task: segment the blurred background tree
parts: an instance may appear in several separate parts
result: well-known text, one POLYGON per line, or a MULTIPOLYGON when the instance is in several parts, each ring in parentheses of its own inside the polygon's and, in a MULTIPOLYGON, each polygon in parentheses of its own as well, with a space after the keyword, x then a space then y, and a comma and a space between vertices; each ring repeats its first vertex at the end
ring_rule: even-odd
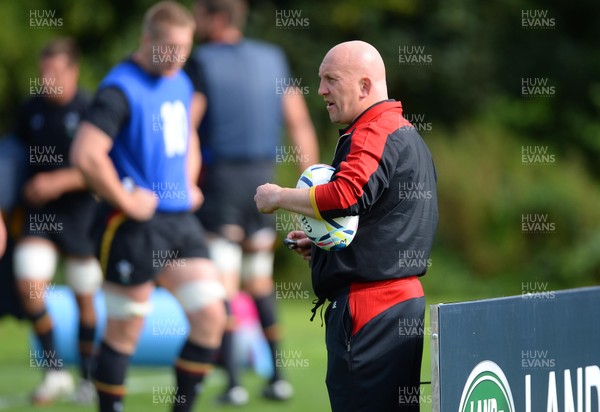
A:
MULTIPOLYGON (((472 0, 335 0, 323 1, 300 0, 254 1, 247 29, 248 36, 276 43, 287 51, 294 75, 310 91, 305 95, 320 138, 323 162, 329 162, 337 137, 337 126, 331 125, 318 92, 318 67, 325 52, 336 43, 360 38, 378 47, 386 63, 390 97, 402 100, 407 117, 419 127, 436 160, 439 179, 440 222, 432 272, 444 276, 449 257, 460 262, 460 270, 471 277, 494 279, 512 276, 526 280, 548 280, 557 288, 596 283, 600 280, 600 139, 600 26, 596 21, 600 11, 600 2, 589 0, 566 2, 555 0, 499 0, 491 3, 472 0), (531 233, 523 229, 522 220, 532 214, 552 222, 554 230, 531 233), (292 12, 306 23, 296 28, 278 26, 275 16, 283 10, 292 12), (522 152, 532 147, 552 155, 553 162, 523 162, 522 152), (545 83, 546 91, 523 92, 530 80, 545 83), (407 63, 403 56, 410 54, 424 57, 425 64, 407 63)), ((18 107, 29 95, 29 81, 36 76, 36 53, 50 37, 68 35, 77 38, 83 52, 81 85, 92 93, 103 75, 137 46, 142 16, 153 0, 29 0, 25 2, 0 0, 2 59, 0 65, 0 131, 11 131, 18 107), (52 10, 64 22, 59 28, 30 27, 31 10, 52 10)), ((305 269, 292 254, 278 254, 280 272, 292 277, 305 269)), ((280 166, 282 184, 294 184, 298 173, 293 164, 280 166)))

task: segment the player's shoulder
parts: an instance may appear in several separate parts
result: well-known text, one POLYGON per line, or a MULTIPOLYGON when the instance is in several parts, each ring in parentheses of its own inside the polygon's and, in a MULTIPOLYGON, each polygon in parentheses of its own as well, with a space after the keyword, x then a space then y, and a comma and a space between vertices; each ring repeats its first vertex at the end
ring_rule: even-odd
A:
POLYGON ((259 54, 275 56, 279 58, 285 58, 285 54, 282 48, 275 44, 260 40, 254 39, 246 39, 242 42, 244 46, 254 52, 259 54))
POLYGON ((253 53, 257 53, 260 55, 268 54, 284 56, 283 49, 277 45, 264 41, 255 39, 245 38, 238 43, 231 45, 225 45, 221 43, 208 43, 197 46, 192 54, 195 57, 201 58, 204 57, 208 57, 224 52, 230 48, 232 48, 243 51, 249 51, 253 53))
POLYGON ((104 78, 101 84, 113 83, 119 81, 133 81, 139 78, 141 73, 141 69, 139 69, 137 64, 130 59, 125 59, 112 67, 104 78))
POLYGON ((246 38, 243 42, 249 47, 277 53, 283 53, 283 49, 279 46, 273 43, 261 40, 250 38, 246 38))

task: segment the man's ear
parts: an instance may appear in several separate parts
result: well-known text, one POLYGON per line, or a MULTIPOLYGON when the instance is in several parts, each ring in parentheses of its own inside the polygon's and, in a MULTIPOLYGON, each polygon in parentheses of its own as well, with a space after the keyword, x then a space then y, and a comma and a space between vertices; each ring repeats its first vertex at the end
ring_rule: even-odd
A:
POLYGON ((372 84, 372 80, 368 77, 364 77, 359 80, 360 94, 359 93, 360 98, 364 98, 368 97, 371 92, 372 84))

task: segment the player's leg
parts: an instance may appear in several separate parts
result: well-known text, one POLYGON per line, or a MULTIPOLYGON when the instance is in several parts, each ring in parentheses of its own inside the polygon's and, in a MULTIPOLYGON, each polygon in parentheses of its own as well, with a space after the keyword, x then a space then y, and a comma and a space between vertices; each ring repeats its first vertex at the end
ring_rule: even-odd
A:
POLYGON ((154 287, 153 283, 148 282, 133 286, 124 286, 108 281, 103 287, 106 304, 107 322, 103 338, 98 353, 93 378, 97 390, 99 407, 99 412, 119 412, 123 410, 122 400, 126 393, 125 380, 130 358, 135 351, 139 337, 143 328, 145 315, 149 313, 151 308, 149 300, 154 287))
POLYGON ((74 292, 79 312, 78 335, 78 347, 80 359, 80 374, 81 380, 75 395, 75 399, 78 403, 87 404, 93 403, 95 398, 95 390, 91 378, 91 370, 95 354, 95 340, 97 320, 94 304, 94 297, 102 282, 102 273, 98 260, 93 257, 66 257, 65 262, 65 270, 66 282, 74 292))
POLYGON ((159 284, 171 292, 181 305, 190 324, 190 329, 188 337, 175 364, 175 369, 177 385, 177 401, 173 406, 173 411, 183 412, 192 411, 196 396, 201 392, 201 385, 206 375, 212 370, 216 355, 220 346, 226 322, 226 316, 224 302, 225 290, 219 278, 219 274, 215 266, 208 258, 185 258, 174 264, 167 270, 156 277, 159 284))
POLYGON ((276 400, 288 400, 293 394, 293 387, 284 379, 281 369, 276 367, 276 361, 280 346, 280 331, 277 320, 276 311, 276 302, 273 278, 273 263, 274 259, 273 248, 276 237, 275 231, 270 228, 263 228, 253 233, 244 243, 244 254, 242 262, 242 276, 243 288, 253 297, 264 334, 269 346, 273 361, 273 368, 274 372, 263 392, 264 397, 276 400))
POLYGON ((162 239, 156 232, 157 216, 148 221, 140 222, 127 219, 122 213, 114 213, 107 221, 101 235, 99 259, 104 275, 103 289, 104 293, 107 319, 104 335, 98 351, 92 376, 97 392, 100 412, 122 412, 122 400, 126 393, 125 378, 131 356, 134 352, 144 323, 144 319, 151 309, 149 300, 154 287, 152 280, 158 271, 153 265, 152 253, 162 245, 162 239))
POLYGON ((222 404, 243 405, 247 403, 249 398, 248 393, 241 383, 239 368, 235 361, 235 355, 233 346, 236 322, 231 310, 231 303, 239 291, 241 260, 241 249, 240 244, 246 235, 242 226, 243 219, 240 209, 240 196, 246 197, 244 179, 246 175, 237 163, 227 164, 218 162, 206 167, 203 188, 205 196, 205 201, 197 215, 202 224, 209 234, 206 239, 210 257, 216 265, 220 273, 224 285, 227 291, 226 308, 228 318, 227 325, 219 352, 219 363, 225 370, 228 382, 227 386, 223 392, 218 398, 218 402, 222 404))
MULTIPOLYGON (((236 320, 231 311, 231 303, 239 292, 242 251, 240 244, 218 235, 208 235, 207 242, 210 257, 219 271, 220 278, 226 291, 225 306, 227 317, 227 321, 220 349, 220 361, 227 375, 228 385, 225 391, 220 396, 218 401, 223 404, 243 405, 248 402, 249 396, 245 388, 241 385, 239 368, 236 362, 233 341, 236 325, 236 320)), ((220 232, 235 235, 236 228, 231 226, 230 230, 226 228, 220 232)))
POLYGON ((191 411, 205 375, 210 371, 221 343, 226 321, 224 301, 225 291, 216 268, 210 259, 202 227, 196 217, 191 214, 174 216, 166 216, 162 222, 159 231, 162 237, 167 241, 171 251, 176 251, 178 258, 157 277, 157 281, 171 292, 179 302, 190 324, 190 332, 175 364, 178 398, 173 407, 173 411, 191 411))
POLYGON ((75 394, 75 401, 82 404, 93 404, 95 400, 95 389, 90 379, 91 368, 95 354, 94 340, 96 333, 96 316, 94 304, 94 296, 102 284, 102 271, 98 260, 94 257, 96 250, 96 246, 90 234, 93 226, 98 204, 90 194, 81 192, 68 194, 59 209, 59 217, 64 229, 53 238, 62 252, 66 255, 64 268, 66 282, 74 292, 79 312, 78 333, 78 346, 80 362, 80 379, 75 394))
POLYGON ((36 361, 45 367, 43 382, 34 390, 33 399, 34 404, 48 404, 60 397, 70 394, 73 390, 73 382, 70 373, 62 368, 63 364, 62 360, 58 358, 55 346, 52 320, 46 309, 45 300, 48 284, 55 272, 58 256, 55 246, 47 239, 29 236, 24 238, 16 245, 14 253, 14 269, 17 282, 17 289, 27 317, 31 322, 41 349, 40 357, 36 351, 36 361))

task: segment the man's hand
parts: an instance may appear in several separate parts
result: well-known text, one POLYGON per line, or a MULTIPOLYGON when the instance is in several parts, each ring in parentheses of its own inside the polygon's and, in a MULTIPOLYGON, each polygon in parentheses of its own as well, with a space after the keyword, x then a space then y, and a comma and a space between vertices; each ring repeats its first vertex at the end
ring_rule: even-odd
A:
POLYGON ((254 199, 256 203, 258 211, 262 213, 266 213, 270 214, 279 209, 280 196, 282 188, 280 186, 273 184, 267 183, 258 187, 254 199))
POLYGON ((0 257, 1 259, 4 254, 6 249, 7 239, 7 232, 5 224, 2 216, 2 212, 0 210, 0 257))
POLYGON ((138 221, 146 221, 152 218, 158 204, 158 200, 154 192, 137 186, 133 191, 130 192, 125 203, 122 205, 122 209, 125 214, 132 219, 138 221))
POLYGON ((311 249, 312 243, 305 233, 302 231, 293 231, 287 234, 287 238, 296 240, 296 245, 292 250, 302 256, 305 260, 309 261, 311 257, 311 249))
POLYGON ((36 207, 40 207, 48 202, 56 199, 62 195, 62 192, 51 175, 51 172, 41 172, 43 173, 38 173, 26 182, 23 193, 26 201, 32 206, 36 207))
POLYGON ((82 173, 78 170, 74 168, 69 167, 67 168, 62 168, 47 172, 42 172, 38 173, 25 183, 23 194, 26 200, 32 206, 40 207, 51 201, 55 200, 69 192, 82 190, 86 189, 85 181, 82 173))
POLYGON ((190 189, 190 196, 192 205, 191 210, 194 211, 198 210, 200 208, 204 201, 204 197, 203 193, 199 187, 195 185, 193 185, 190 189))

